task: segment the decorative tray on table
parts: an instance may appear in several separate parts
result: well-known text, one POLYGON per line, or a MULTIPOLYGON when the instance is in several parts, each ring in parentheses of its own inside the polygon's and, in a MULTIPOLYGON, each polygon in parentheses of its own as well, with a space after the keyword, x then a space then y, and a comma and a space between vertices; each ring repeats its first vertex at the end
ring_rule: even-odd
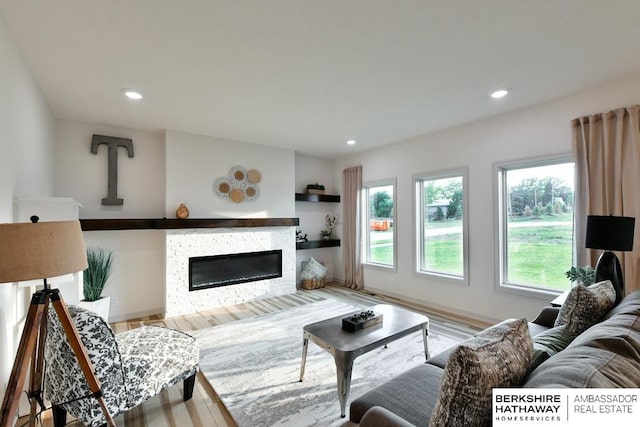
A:
POLYGON ((382 322, 384 316, 380 313, 376 313, 371 310, 366 310, 361 312, 353 314, 342 319, 342 329, 343 329, 349 332, 355 332, 365 328, 382 322))

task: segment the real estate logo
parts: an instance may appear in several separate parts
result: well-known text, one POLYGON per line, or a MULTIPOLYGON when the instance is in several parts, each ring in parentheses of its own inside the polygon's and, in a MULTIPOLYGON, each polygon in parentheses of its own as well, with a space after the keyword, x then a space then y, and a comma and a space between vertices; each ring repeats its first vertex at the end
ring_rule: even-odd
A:
POLYGON ((492 419, 494 427, 507 427, 527 425, 544 426, 582 426, 599 422, 616 422, 616 427, 637 426, 640 415, 640 389, 493 389, 492 419))

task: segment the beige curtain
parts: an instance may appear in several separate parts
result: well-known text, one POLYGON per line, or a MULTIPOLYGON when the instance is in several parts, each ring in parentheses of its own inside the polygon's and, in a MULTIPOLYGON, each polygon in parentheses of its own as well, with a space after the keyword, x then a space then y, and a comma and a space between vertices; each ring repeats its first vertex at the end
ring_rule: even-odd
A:
POLYGON ((345 286, 352 289, 364 289, 364 284, 363 279, 361 231, 361 224, 362 166, 346 168, 343 172, 344 181, 343 202, 343 245, 345 276, 345 286))
POLYGON ((634 241, 634 252, 616 252, 621 263, 624 274, 625 290, 626 294, 640 288, 640 252, 638 248, 639 242, 640 214, 640 134, 639 117, 640 105, 624 108, 605 113, 578 118, 572 121, 573 150, 576 157, 575 226, 578 265, 589 265, 594 266, 601 251, 585 249, 586 215, 607 215, 636 217, 634 241))

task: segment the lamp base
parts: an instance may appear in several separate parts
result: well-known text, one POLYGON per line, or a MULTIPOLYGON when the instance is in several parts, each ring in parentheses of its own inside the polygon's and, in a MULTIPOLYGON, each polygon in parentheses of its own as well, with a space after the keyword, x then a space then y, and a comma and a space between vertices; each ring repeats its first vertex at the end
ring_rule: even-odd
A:
POLYGON ((615 304, 617 305, 624 296, 624 286, 622 270, 619 260, 613 252, 609 251, 605 251, 600 256, 597 262, 595 270, 595 283, 609 279, 612 283, 616 293, 616 299, 615 304))

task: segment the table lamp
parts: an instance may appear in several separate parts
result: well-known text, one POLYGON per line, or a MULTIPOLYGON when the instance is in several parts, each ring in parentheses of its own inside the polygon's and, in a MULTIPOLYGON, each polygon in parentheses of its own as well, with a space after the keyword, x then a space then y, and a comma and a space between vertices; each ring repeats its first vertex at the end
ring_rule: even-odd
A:
POLYGON ((93 368, 58 289, 50 289, 46 279, 85 270, 87 266, 86 252, 79 221, 38 222, 38 216, 33 216, 30 223, 20 223, 0 224, 0 284, 37 279, 42 279, 45 288, 34 293, 31 300, 13 367, 3 401, 0 414, 0 427, 13 426, 16 417, 19 397, 24 386, 27 375, 30 371, 30 386, 27 395, 31 402, 31 415, 33 419, 38 403, 44 411, 42 392, 42 384, 44 368, 44 346, 46 338, 46 321, 50 302, 58 315, 68 340, 76 356, 94 397, 98 399, 109 424, 114 425, 101 395, 99 383, 93 372, 93 368))
POLYGON ((616 304, 624 297, 624 289, 623 272, 618 257, 612 251, 631 251, 633 248, 635 217, 589 215, 587 218, 586 237, 585 247, 593 249, 604 249, 597 262, 595 270, 595 282, 606 280, 610 280, 616 291, 616 304))

